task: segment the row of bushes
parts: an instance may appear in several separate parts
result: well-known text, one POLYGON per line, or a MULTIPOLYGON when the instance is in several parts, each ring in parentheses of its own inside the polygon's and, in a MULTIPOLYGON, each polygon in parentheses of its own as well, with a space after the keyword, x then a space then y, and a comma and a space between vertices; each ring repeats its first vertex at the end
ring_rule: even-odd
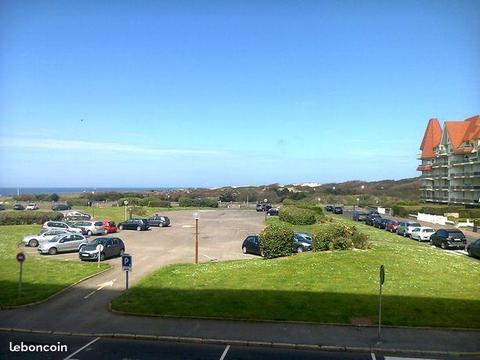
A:
MULTIPOLYGON (((313 235, 313 251, 342 250, 346 250, 354 248, 361 249, 367 249, 369 246, 368 236, 358 231, 356 227, 341 223, 332 222, 328 222, 318 226, 313 235)), ((268 225, 260 234, 260 247, 265 258, 272 258, 292 255, 294 251, 292 242, 293 240, 294 232, 290 226, 284 223, 274 223, 268 225)))
POLYGON ((423 213, 442 216, 447 213, 458 213, 461 218, 480 218, 480 209, 466 209, 460 206, 401 206, 395 205, 397 206, 392 206, 392 208, 394 215, 402 217, 408 217, 409 214, 416 213, 420 212, 423 213))
POLYGON ((218 206, 218 202, 216 198, 194 198, 183 197, 179 198, 179 206, 184 207, 206 207, 217 208, 218 206))
POLYGON ((279 212, 279 219, 288 223, 296 225, 310 225, 316 222, 316 215, 314 211, 307 209, 300 208, 295 206, 283 206, 279 212))
POLYGON ((59 212, 51 211, 15 212, 11 212, 9 211, 0 213, 0 225, 14 225, 37 224, 42 224, 46 221, 51 220, 60 220, 63 218, 63 214, 59 212))
POLYGON ((127 198, 122 198, 118 199, 117 204, 120 206, 124 206, 124 201, 128 201, 128 206, 137 206, 158 207, 171 207, 171 203, 168 201, 162 200, 158 198, 152 197, 145 197, 141 198, 137 197, 125 197, 127 198))

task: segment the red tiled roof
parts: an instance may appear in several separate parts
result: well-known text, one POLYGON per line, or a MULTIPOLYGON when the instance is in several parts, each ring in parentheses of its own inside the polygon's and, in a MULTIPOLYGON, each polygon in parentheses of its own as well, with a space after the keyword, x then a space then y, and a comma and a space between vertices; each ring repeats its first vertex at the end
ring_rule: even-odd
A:
POLYGON ((471 152, 473 149, 471 146, 462 148, 459 148, 459 146, 467 141, 471 141, 480 138, 480 116, 476 114, 476 116, 469 118, 464 121, 449 121, 445 122, 445 128, 447 131, 453 148, 453 152, 457 154, 462 154, 471 152))
POLYGON ((429 120, 420 148, 422 151, 421 159, 429 159, 434 157, 434 148, 438 146, 441 140, 442 129, 438 120, 434 118, 429 120))

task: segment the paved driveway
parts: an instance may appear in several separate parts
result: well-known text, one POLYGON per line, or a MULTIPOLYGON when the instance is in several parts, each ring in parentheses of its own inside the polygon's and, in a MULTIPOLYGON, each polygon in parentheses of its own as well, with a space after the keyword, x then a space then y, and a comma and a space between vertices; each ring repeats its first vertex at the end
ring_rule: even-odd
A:
MULTIPOLYGON (((108 309, 107 304, 125 288, 125 274, 122 270, 120 258, 106 260, 113 266, 113 269, 81 283, 64 293, 41 305, 15 310, 0 311, 0 327, 32 328, 53 330, 76 329, 85 331, 104 320, 108 309)), ((195 221, 192 215, 194 211, 176 211, 167 213, 171 221, 171 226, 167 228, 159 228, 155 227, 148 231, 123 230, 117 234, 126 243, 126 252, 133 256, 133 270, 130 274, 129 283, 133 284, 150 273, 167 264, 186 262, 194 262, 195 221)), ((247 234, 259 232, 263 227, 264 214, 253 211, 235 210, 200 210, 199 231, 199 261, 206 262, 215 259, 222 260, 241 259, 254 257, 250 255, 242 255, 241 244, 247 234)), ((57 258, 78 258, 78 253, 56 254, 57 258)), ((27 248, 29 252, 36 253, 35 249, 27 248)))

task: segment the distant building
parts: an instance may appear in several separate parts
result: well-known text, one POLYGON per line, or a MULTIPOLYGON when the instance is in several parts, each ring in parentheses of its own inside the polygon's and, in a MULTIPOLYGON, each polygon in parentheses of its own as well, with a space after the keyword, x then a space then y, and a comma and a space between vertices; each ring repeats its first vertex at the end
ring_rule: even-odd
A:
POLYGON ((421 201, 426 202, 448 204, 457 204, 471 206, 480 206, 480 114, 462 121, 445 121, 443 129, 437 119, 430 119, 427 126, 420 148, 421 152, 417 158, 422 161, 417 170, 422 171, 421 182, 421 201))

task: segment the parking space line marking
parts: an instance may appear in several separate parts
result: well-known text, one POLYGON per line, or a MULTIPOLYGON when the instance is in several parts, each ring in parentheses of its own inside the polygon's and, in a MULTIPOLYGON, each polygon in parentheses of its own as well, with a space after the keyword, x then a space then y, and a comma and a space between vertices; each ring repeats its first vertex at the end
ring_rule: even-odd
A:
POLYGON ((77 354, 86 348, 94 343, 100 339, 100 337, 98 337, 96 338, 85 345, 67 357, 63 359, 65 360, 71 360, 73 356, 77 354))
POLYGON ((230 347, 230 345, 227 345, 225 349, 220 358, 220 360, 224 360, 228 351, 229 351, 230 347))
POLYGON ((371 353, 372 360, 376 360, 376 357, 374 353, 371 353))

